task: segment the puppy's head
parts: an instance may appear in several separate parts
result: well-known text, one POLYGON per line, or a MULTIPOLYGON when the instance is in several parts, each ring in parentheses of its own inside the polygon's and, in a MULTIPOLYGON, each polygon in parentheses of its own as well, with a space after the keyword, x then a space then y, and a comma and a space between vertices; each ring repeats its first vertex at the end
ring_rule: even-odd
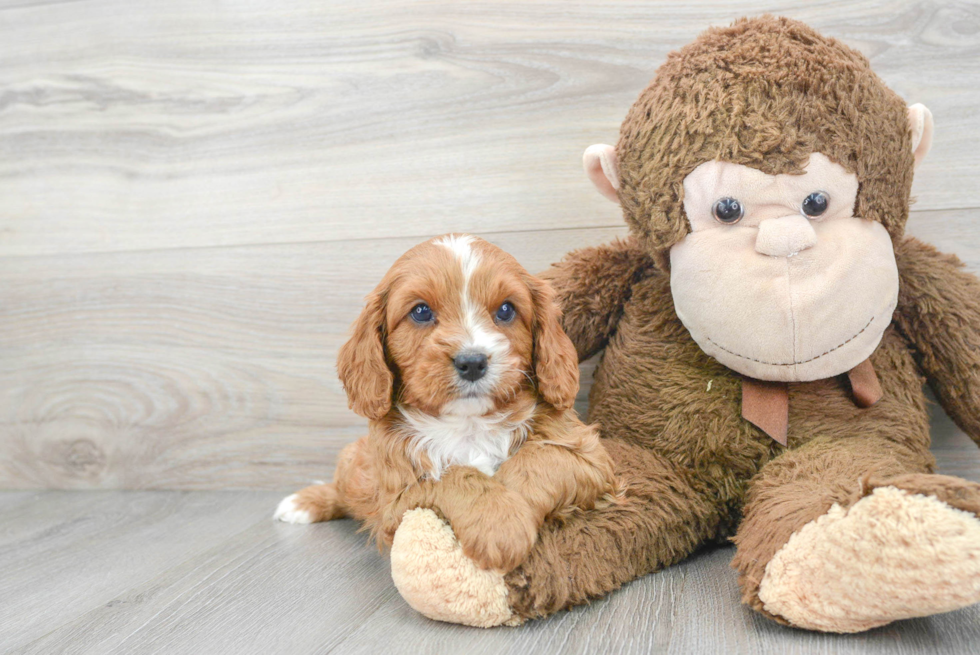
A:
POLYGON ((578 388, 578 369, 575 348, 560 327, 560 315, 550 286, 527 273, 513 257, 483 240, 468 235, 447 235, 422 243, 400 257, 368 298, 366 307, 354 325, 351 339, 341 348, 337 368, 354 412, 378 421, 389 411, 393 399, 432 415, 451 414, 481 415, 501 408, 532 385, 543 400, 560 409, 571 408, 578 388))

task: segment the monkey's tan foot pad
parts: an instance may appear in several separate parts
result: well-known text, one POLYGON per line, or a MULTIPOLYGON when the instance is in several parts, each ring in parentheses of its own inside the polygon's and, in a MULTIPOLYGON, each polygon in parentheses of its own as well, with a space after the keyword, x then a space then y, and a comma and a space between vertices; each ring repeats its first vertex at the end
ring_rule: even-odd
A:
POLYGON ((958 510, 932 497, 909 493, 890 486, 878 488, 846 510, 835 504, 828 513, 798 529, 768 563, 758 595, 768 613, 779 615, 797 627, 830 632, 859 632, 904 618, 921 617, 957 609, 980 601, 980 521, 973 514, 958 510))
POLYGON ((508 590, 502 574, 478 568, 472 560, 465 556, 450 526, 439 518, 431 509, 416 509, 406 512, 394 536, 391 551, 391 567, 394 584, 405 601, 418 612, 431 619, 485 628, 501 625, 517 625, 521 621, 514 617, 508 603, 508 590))

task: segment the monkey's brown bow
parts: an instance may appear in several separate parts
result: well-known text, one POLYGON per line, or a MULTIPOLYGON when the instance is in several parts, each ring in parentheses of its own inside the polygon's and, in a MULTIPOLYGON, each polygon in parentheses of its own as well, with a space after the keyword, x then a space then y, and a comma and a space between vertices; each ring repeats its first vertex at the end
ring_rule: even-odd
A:
MULTIPOLYGON (((783 446, 787 446, 789 400, 787 383, 764 381, 743 377, 742 390, 742 417, 759 428, 783 446)), ((882 398, 881 387, 870 358, 848 372, 854 403, 861 408, 869 408, 882 398)))

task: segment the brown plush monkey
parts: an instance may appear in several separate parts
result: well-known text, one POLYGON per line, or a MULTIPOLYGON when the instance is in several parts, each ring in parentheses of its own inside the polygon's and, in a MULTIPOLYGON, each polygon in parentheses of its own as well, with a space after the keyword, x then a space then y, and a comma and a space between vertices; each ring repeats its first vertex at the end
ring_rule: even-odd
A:
POLYGON ((441 603, 437 618, 482 626, 521 622, 600 596, 635 578, 678 561, 706 542, 733 538, 743 602, 777 621, 815 630, 855 633, 899 619, 949 611, 980 600, 980 484, 934 474, 922 382, 927 379, 948 414, 980 443, 980 281, 962 270, 959 261, 903 234, 914 167, 930 148, 932 117, 921 104, 908 108, 870 69, 866 57, 794 20, 764 17, 709 31, 670 56, 624 120, 617 148, 595 146, 586 152, 586 169, 601 191, 621 204, 632 233, 630 239, 572 253, 548 272, 565 310, 564 326, 583 359, 605 349, 591 395, 590 420, 599 424, 605 443, 629 489, 625 502, 587 513, 545 530, 525 564, 505 576, 478 570, 463 558, 444 524, 407 515, 392 551, 393 572, 415 581, 405 600, 417 607, 441 603))

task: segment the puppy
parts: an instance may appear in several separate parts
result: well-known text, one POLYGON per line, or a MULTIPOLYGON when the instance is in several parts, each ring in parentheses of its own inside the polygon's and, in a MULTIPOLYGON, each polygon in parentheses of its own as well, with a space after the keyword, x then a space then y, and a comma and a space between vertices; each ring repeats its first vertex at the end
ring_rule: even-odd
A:
POLYGON ((549 285, 526 272, 513 257, 483 240, 469 235, 446 235, 418 245, 399 258, 371 294, 338 358, 338 371, 353 411, 370 419, 368 435, 342 449, 333 483, 308 487, 282 500, 274 516, 296 524, 350 517, 362 520, 379 544, 390 544, 404 512, 417 507, 431 508, 449 522, 466 555, 483 568, 507 573, 525 559, 545 521, 613 500, 619 492, 611 462, 594 428, 583 424, 571 408, 578 389, 577 351, 559 325, 560 314, 549 285))

